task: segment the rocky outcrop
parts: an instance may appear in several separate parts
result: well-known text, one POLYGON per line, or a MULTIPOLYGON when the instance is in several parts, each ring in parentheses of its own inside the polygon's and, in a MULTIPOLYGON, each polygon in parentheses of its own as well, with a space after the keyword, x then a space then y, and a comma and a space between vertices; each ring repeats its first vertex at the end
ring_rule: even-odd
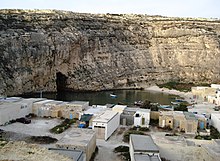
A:
POLYGON ((180 18, 172 18, 156 16, 138 15, 95 14, 82 14, 62 11, 46 10, 0 10, 0 93, 10 95, 40 91, 55 91, 59 89, 86 90, 99 90, 125 88, 139 88, 149 86, 147 85, 174 80, 178 80, 184 82, 204 82, 219 81, 220 69, 220 20, 180 18))

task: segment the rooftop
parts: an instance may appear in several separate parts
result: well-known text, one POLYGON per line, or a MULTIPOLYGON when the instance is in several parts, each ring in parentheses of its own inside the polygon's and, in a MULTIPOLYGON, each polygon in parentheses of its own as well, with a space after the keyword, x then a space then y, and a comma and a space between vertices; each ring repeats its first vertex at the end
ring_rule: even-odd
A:
POLYGON ((75 161, 77 161, 82 157, 83 153, 81 150, 72 150, 68 149, 54 148, 49 148, 48 150, 61 154, 61 155, 66 156, 74 160, 75 161))
POLYGON ((150 113, 151 110, 149 109, 138 109, 137 112, 145 112, 150 113))
POLYGON ((63 104, 65 102, 61 101, 51 101, 45 104, 48 105, 54 105, 63 104))
POLYGON ((195 115, 191 112, 184 112, 185 118, 188 120, 196 120, 196 119, 195 115))
POLYGON ((81 105, 85 105, 90 103, 87 101, 73 101, 68 103, 69 104, 81 105))
POLYGON ((203 148, 213 156, 215 156, 215 158, 220 158, 220 145, 219 144, 215 145, 217 144, 206 144, 201 146, 203 147, 203 148))
POLYGON ((134 155, 135 161, 161 161, 159 157, 160 156, 155 155, 153 156, 140 154, 136 154, 134 155))
POLYGON ((123 110, 128 106, 124 105, 116 105, 111 109, 118 109, 123 110))
POLYGON ((84 110, 84 114, 89 114, 98 115, 102 113, 105 113, 103 112, 107 110, 106 106, 91 106, 93 107, 89 106, 89 107, 85 112, 84 110))
POLYGON ((137 151, 146 152, 155 152, 159 153, 159 149, 151 137, 152 136, 140 135, 131 134, 130 137, 134 150, 134 152, 139 152, 137 151))
POLYGON ((87 146, 89 143, 91 139, 95 134, 95 132, 93 130, 89 129, 75 128, 71 128, 69 132, 68 130, 68 133, 61 138, 56 144, 59 145, 69 145, 80 146, 78 147, 83 146, 87 146))
POLYGON ((105 111, 105 112, 97 116, 93 121, 98 122, 105 122, 106 123, 110 121, 114 116, 118 114, 119 113, 114 111, 108 110, 105 111))
POLYGON ((39 101, 34 103, 35 104, 42 104, 42 105, 53 101, 55 100, 50 100, 46 99, 46 100, 39 101))

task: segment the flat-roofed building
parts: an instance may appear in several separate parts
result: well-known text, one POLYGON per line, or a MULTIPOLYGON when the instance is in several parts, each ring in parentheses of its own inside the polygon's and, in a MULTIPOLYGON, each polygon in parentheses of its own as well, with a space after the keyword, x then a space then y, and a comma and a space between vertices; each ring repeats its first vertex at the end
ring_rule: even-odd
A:
POLYGON ((114 105, 116 106, 112 107, 112 111, 118 112, 120 114, 124 112, 124 110, 128 107, 125 105, 114 105))
POLYGON ((19 118, 24 117, 29 114, 32 113, 32 106, 33 102, 39 101, 39 99, 34 99, 36 98, 30 99, 25 99, 17 97, 9 97, 7 98, 1 98, 0 101, 0 125, 2 125, 10 121, 11 120, 15 120, 19 118))
POLYGON ((73 150, 79 150, 83 151, 85 160, 88 161, 91 159, 92 155, 95 151, 96 147, 96 136, 94 130, 89 129, 75 128, 71 128, 71 130, 67 132, 65 136, 60 139, 56 144, 56 146, 57 148, 73 150))
POLYGON ((45 106, 43 105, 45 104, 53 101, 55 100, 51 100, 45 99, 44 100, 38 101, 34 103, 33 104, 32 109, 32 113, 36 115, 37 116, 41 115, 40 112, 40 108, 45 106))
POLYGON ((147 127, 149 127, 150 119, 150 111, 152 110, 148 109, 138 109, 134 115, 134 126, 147 127))
POLYGON ((211 113, 211 125, 214 127, 220 132, 220 112, 214 112, 216 113, 211 113))
POLYGON ((149 155, 139 154, 135 154, 134 157, 134 161, 161 161, 160 157, 156 155, 157 156, 152 155, 154 156, 149 155))
POLYGON ((190 134, 196 134, 197 132, 198 125, 198 121, 193 113, 189 112, 184 112, 185 118, 185 133, 190 134))
POLYGON ((161 111, 159 117, 159 127, 166 128, 175 129, 180 131, 184 131, 186 133, 191 134, 195 134, 197 132, 198 122, 198 118, 196 118, 194 114, 190 112, 174 111, 161 111))
POLYGON ((148 161, 148 160, 151 161, 151 159, 154 159, 156 161, 161 161, 159 155, 159 149, 157 145, 156 145, 151 137, 152 136, 141 135, 131 134, 130 137, 129 145, 129 149, 131 160, 132 161, 146 161, 144 160, 148 161), (142 158, 143 160, 141 160, 142 158))
POLYGON ((99 115, 95 118, 93 119, 92 124, 92 129, 94 129, 96 133, 96 136, 97 138, 107 140, 118 127, 120 122, 120 114, 117 112, 109 110, 106 110, 105 112, 99 115))
POLYGON ((32 111, 35 115, 42 117, 55 117, 72 119, 75 118, 79 119, 79 117, 86 108, 88 108, 89 104, 89 102, 83 101, 77 101, 67 102, 51 100, 42 100, 44 101, 40 101, 33 104, 33 108, 32 111))

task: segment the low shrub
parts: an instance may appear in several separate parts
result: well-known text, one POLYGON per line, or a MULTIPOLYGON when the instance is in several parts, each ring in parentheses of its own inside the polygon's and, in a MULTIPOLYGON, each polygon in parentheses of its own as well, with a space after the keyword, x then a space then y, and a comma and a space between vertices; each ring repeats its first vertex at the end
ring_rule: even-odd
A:
POLYGON ((127 146, 119 146, 115 148, 114 151, 115 153, 119 153, 119 154, 122 158, 122 160, 130 161, 131 160, 129 151, 129 147, 127 146))
POLYGON ((50 130, 51 133, 59 134, 66 130, 67 129, 74 123, 77 121, 73 119, 65 119, 61 124, 56 126, 51 129, 50 130))
POLYGON ((128 143, 129 142, 130 134, 136 134, 141 135, 145 135, 145 133, 141 131, 138 131, 130 130, 125 132, 123 137, 123 141, 128 143))

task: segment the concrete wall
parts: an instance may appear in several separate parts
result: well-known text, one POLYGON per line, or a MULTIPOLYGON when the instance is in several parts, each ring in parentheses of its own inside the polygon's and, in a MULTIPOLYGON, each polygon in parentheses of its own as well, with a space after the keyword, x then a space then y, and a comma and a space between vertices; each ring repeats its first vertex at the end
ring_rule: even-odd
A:
POLYGON ((141 111, 137 111, 134 116, 134 126, 149 127, 150 117, 150 111, 148 112, 141 111), (137 113, 139 116, 140 117, 136 117, 137 113), (144 119, 144 123, 143 121, 144 119))
POLYGON ((169 128, 173 129, 173 123, 174 125, 173 119, 174 121, 173 116, 167 115, 160 115, 159 118, 159 127, 171 127, 169 128))
POLYGON ((105 140, 107 140, 118 127, 120 123, 120 114, 118 113, 108 122, 105 131, 106 129, 105 136, 105 140))
POLYGON ((159 119, 159 114, 161 114, 157 111, 151 111, 150 114, 150 119, 157 120, 159 119))
POLYGON ((186 125, 185 129, 185 133, 190 134, 196 134, 197 132, 198 124, 198 120, 186 120, 185 123, 185 127, 186 125))
POLYGON ((14 120, 18 118, 24 117, 32 112, 32 104, 33 102, 29 100, 26 101, 24 100, 21 101, 12 103, 4 103, 1 105, 0 106, 0 125, 2 125, 10 121, 10 120, 14 120))
POLYGON ((90 160, 92 156, 95 151, 96 147, 96 135, 94 134, 89 142, 87 146, 86 153, 86 161, 89 161, 90 160))
POLYGON ((120 117, 120 124, 123 125, 123 120, 125 119, 126 120, 126 124, 127 126, 135 124, 134 123, 134 119, 133 115, 131 115, 121 114, 120 117))
POLYGON ((131 139, 131 135, 129 139, 129 150, 131 161, 135 161, 134 158, 134 151, 131 139))
POLYGON ((213 127, 215 127, 220 133, 220 113, 212 113, 211 116, 211 123, 213 127))

